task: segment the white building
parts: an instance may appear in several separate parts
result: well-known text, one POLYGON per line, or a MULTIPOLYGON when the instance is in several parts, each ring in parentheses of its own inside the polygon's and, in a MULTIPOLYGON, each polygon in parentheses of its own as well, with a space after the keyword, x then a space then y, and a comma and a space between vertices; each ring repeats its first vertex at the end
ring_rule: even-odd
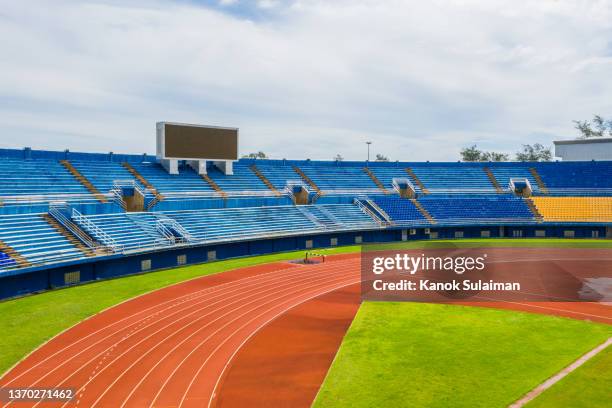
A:
POLYGON ((592 160, 605 161, 605 160, 612 161, 612 138, 593 138, 589 139, 571 140, 558 141, 554 141, 555 149, 555 156, 561 158, 565 161, 588 161, 592 160))

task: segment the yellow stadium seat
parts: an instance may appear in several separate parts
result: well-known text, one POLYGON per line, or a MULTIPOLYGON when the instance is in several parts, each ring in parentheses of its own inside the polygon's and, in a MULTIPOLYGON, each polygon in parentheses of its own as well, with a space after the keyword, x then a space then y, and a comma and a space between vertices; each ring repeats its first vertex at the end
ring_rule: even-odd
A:
POLYGON ((533 202, 544 219, 544 221, 555 222, 612 222, 612 197, 538 197, 532 197, 533 202))

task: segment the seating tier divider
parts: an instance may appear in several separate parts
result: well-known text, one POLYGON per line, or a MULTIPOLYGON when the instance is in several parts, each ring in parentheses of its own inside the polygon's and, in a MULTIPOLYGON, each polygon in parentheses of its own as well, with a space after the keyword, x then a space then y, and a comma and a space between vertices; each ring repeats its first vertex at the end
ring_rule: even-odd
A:
POLYGON ((43 219, 57 231, 62 235, 79 250, 86 256, 90 257, 95 255, 94 251, 93 251, 81 242, 73 233, 69 231, 65 228, 56 220, 48 214, 43 214, 43 219))
POLYGON ((209 184, 212 189, 220 194, 222 198, 226 198, 227 197, 227 193, 223 191, 219 185, 209 176, 206 174, 200 174, 201 178, 209 184))
POLYGON ((436 224, 436 220, 434 218, 418 201, 419 200, 412 198, 414 199, 410 199, 410 200, 414 205, 417 209, 423 216, 426 219, 432 224, 436 224))
POLYGON ((90 180, 83 175, 67 160, 61 160, 60 162, 85 188, 101 202, 104 203, 108 202, 107 198, 92 184, 90 180))
POLYGON ((149 204, 149 208, 153 207, 156 203, 164 199, 163 195, 159 193, 157 189, 145 178, 128 162, 122 162, 122 166, 127 170, 143 185, 153 193, 154 198, 149 204))
POLYGON ((540 192, 543 194, 549 194, 549 191, 541 177, 535 167, 532 167, 528 169, 530 172, 537 184, 540 192))
POLYGON ((431 193, 429 191, 411 168, 406 168, 405 170, 406 172, 411 178, 415 184, 419 187, 423 194, 427 194, 431 193))
POLYGON ((543 217, 542 215, 535 204, 531 198, 526 198, 525 201, 530 210, 533 214, 535 219, 539 223, 543 222, 543 217))
POLYGON ((483 169, 487 175, 487 176, 491 182, 497 193, 501 193, 500 194, 504 192, 499 183, 497 180, 489 167, 484 167, 483 169))
POLYGON ((26 267, 31 266, 31 263, 17 251, 9 245, 2 241, 0 241, 0 251, 4 253, 14 260, 16 264, 20 267, 26 267))
POLYGON ((318 195, 322 195, 323 193, 320 189, 314 182, 311 178, 306 175, 297 165, 293 165, 293 168, 296 173, 309 185, 315 190, 318 195))
POLYGON ((367 167, 366 168, 365 166, 364 171, 372 180, 379 188, 384 194, 391 194, 371 170, 367 167))
POLYGON ((265 176, 258 168, 255 164, 251 164, 250 168, 261 181, 278 197, 283 196, 265 176))

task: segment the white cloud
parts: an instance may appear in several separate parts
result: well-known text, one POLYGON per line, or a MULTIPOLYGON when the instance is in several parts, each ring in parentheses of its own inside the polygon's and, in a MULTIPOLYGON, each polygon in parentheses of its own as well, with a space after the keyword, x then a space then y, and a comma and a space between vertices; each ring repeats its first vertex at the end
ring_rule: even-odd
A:
MULTIPOLYGON (((235 16, 189 3, 161 2, 81 2, 62 0, 49 9, 46 2, 4 2, 0 16, 0 45, 4 55, 0 62, 0 124, 9 131, 0 136, 1 146, 134 152, 153 151, 154 121, 167 120, 240 126, 243 151, 264 150, 276 157, 331 159, 337 152, 351 160, 365 157, 365 139, 373 139, 373 150, 401 160, 455 160, 461 147, 476 142, 487 148, 513 152, 521 144, 573 136, 572 119, 587 119, 594 113, 612 116, 612 62, 609 40, 612 29, 612 1, 574 1, 532 0, 517 2, 482 0, 439 0, 428 2, 353 0, 276 2, 268 18, 248 19, 248 13, 235 16)), ((231 8, 244 7, 241 1, 231 8)))

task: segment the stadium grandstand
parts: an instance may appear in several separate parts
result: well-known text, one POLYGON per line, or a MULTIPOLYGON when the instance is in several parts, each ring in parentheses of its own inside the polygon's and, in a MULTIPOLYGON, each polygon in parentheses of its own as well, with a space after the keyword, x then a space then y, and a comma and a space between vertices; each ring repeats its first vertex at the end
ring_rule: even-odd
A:
POLYGON ((109 154, 24 149, 0 149, 0 258, 1 298, 99 279, 212 260, 290 250, 364 243, 421 239, 477 237, 612 237, 612 162, 476 163, 382 162, 241 159, 220 161, 183 159, 169 160, 150 155, 109 154))

